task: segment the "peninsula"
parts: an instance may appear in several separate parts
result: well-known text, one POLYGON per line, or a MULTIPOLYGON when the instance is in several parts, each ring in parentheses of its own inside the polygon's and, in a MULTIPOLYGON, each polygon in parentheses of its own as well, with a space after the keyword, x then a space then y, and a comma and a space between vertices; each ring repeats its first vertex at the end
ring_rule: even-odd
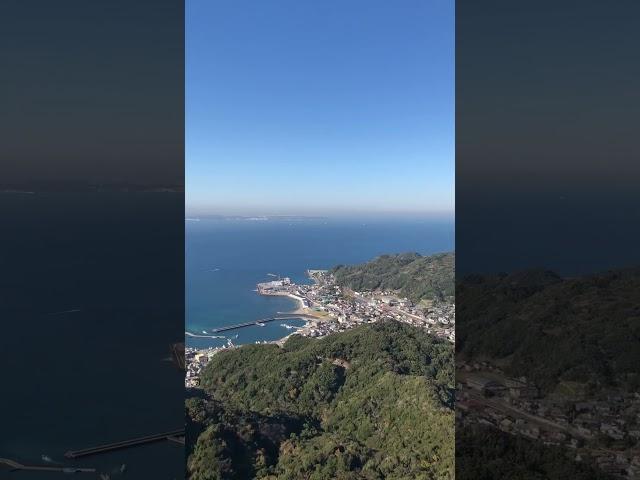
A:
POLYGON ((254 478, 258 479, 313 478, 318 479, 423 478, 454 479, 454 373, 453 350, 455 315, 452 295, 441 287, 445 271, 443 260, 451 265, 448 276, 453 282, 453 253, 435 258, 406 254, 380 257, 363 265, 324 270, 307 270, 311 283, 297 284, 289 278, 271 275, 275 279, 256 285, 257 295, 289 296, 298 302, 298 307, 292 314, 307 322, 282 340, 256 345, 233 346, 195 353, 192 363, 198 366, 197 388, 187 388, 187 479, 254 478), (350 281, 382 263, 392 269, 384 284, 356 289, 350 281), (406 296, 401 285, 413 277, 426 284, 406 296), (443 267, 426 271, 418 266, 435 264, 443 267), (337 270, 349 272, 348 279, 337 270))
MULTIPOLYGON (((296 284, 288 277, 279 277, 274 280, 257 284, 256 291, 259 295, 272 296, 286 296, 298 301, 298 308, 291 312, 281 312, 275 317, 254 320, 209 330, 210 334, 201 337, 214 337, 227 331, 260 325, 276 320, 305 319, 305 325, 301 327, 283 325, 293 332, 276 341, 255 343, 273 343, 282 347, 291 336, 319 338, 382 321, 396 321, 421 329, 427 334, 455 344, 455 306, 451 290, 447 286, 453 283, 453 266, 454 252, 429 256, 414 254, 387 255, 379 257, 365 264, 348 267, 338 266, 331 270, 311 269, 306 272, 312 284, 296 284), (350 287, 356 277, 371 275, 370 271, 382 269, 393 273, 382 276, 387 282, 375 284, 386 288, 367 289, 360 281, 361 290, 357 291, 350 287), (402 296, 405 291, 403 282, 413 285, 410 295, 413 299, 402 296), (401 282, 394 281, 394 276, 402 277, 401 282), (399 289, 392 289, 389 285, 399 285, 399 289)), ((218 352, 238 348, 228 337, 225 345, 203 349, 186 348, 187 371, 185 381, 186 387, 199 387, 202 370, 218 352)))

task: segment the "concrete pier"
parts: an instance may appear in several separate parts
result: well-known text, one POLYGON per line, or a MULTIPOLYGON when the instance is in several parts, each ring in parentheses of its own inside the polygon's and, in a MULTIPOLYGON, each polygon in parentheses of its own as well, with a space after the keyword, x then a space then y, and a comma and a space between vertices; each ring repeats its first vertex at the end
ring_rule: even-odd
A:
POLYGON ((131 439, 88 448, 84 449, 66 452, 64 457, 72 459, 88 456, 140 445, 147 444, 159 441, 172 439, 176 437, 180 437, 185 435, 185 430, 183 429, 140 437, 131 439))

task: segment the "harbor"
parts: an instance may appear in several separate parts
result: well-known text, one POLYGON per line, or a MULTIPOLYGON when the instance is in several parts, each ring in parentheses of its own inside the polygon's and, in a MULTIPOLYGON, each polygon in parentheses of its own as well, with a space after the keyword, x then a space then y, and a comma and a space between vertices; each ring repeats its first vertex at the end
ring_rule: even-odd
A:
POLYGON ((122 449, 151 443, 164 440, 176 441, 177 438, 184 437, 185 432, 184 428, 167 432, 139 437, 117 442, 110 443, 83 449, 77 450, 72 450, 65 453, 65 458, 72 459, 94 455, 122 449))
POLYGON ((261 296, 278 296, 291 298, 298 303, 298 309, 288 313, 279 312, 272 317, 208 329, 211 335, 203 335, 186 332, 189 337, 226 339, 226 345, 204 348, 187 348, 186 354, 187 370, 184 384, 189 388, 199 387, 201 372, 215 354, 238 347, 231 339, 216 334, 256 326, 264 326, 268 323, 278 320, 294 320, 301 319, 305 321, 303 326, 281 323, 280 327, 290 331, 276 340, 258 340, 254 343, 269 343, 281 346, 293 335, 317 338, 351 329, 361 325, 386 319, 406 323, 423 329, 434 336, 453 343, 455 339, 455 305, 448 303, 431 304, 427 307, 419 308, 408 299, 398 297, 395 291, 354 291, 337 286, 334 276, 326 270, 306 270, 307 277, 312 280, 313 284, 296 284, 288 277, 278 277, 274 280, 257 284, 255 291, 261 296))
MULTIPOLYGON (((82 449, 67 451, 63 456, 69 460, 73 460, 139 446, 145 445, 162 441, 168 441, 181 446, 185 445, 185 428, 139 437, 104 444, 82 449)), ((0 467, 5 466, 11 471, 57 472, 66 474, 85 473, 96 473, 98 469, 87 467, 66 466, 58 463, 46 465, 32 465, 24 464, 12 459, 6 458, 0 458, 0 467)), ((123 464, 120 468, 121 473, 125 472, 126 466, 123 464)), ((43 460, 53 463, 50 458, 43 456, 43 460)))
POLYGON ((235 324, 211 329, 207 330, 212 334, 199 334, 191 332, 185 332, 185 336, 196 338, 225 338, 227 337, 215 335, 215 334, 256 326, 263 326, 267 323, 273 322, 279 320, 289 320, 300 319, 307 320, 317 318, 316 316, 305 313, 279 313, 278 316, 235 324))

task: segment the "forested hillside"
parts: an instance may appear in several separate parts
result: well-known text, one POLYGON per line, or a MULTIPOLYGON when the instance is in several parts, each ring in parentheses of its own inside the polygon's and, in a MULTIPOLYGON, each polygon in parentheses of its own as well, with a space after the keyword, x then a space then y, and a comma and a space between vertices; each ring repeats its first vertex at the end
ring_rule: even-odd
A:
POLYGON ((550 446, 521 437, 512 436, 492 428, 481 426, 465 426, 459 425, 456 429, 456 480, 463 480, 614 480, 614 477, 601 472, 585 462, 579 463, 568 457, 566 449, 550 446))
POLYGON ((248 345, 238 349, 217 354, 207 366, 203 379, 204 390, 191 394, 187 401, 188 477, 194 480, 217 479, 306 479, 313 480, 450 479, 454 479, 454 428, 453 399, 454 379, 453 348, 449 343, 436 340, 420 329, 396 322, 379 322, 316 340, 293 335, 282 348, 275 345, 248 345))
POLYGON ((505 361, 507 372, 517 376, 524 375, 548 392, 560 382, 567 381, 583 383, 587 388, 600 388, 613 383, 636 390, 640 384, 640 270, 610 272, 581 278, 563 279, 550 272, 534 271, 508 275, 473 276, 462 279, 457 288, 457 351, 464 359, 487 358, 505 361))
POLYGON ((455 253, 450 252, 426 256, 422 256, 416 253, 409 253, 394 255, 384 255, 364 264, 351 266, 339 265, 332 270, 338 284, 357 291, 372 290, 391 290, 398 291, 401 296, 408 298, 417 303, 421 300, 447 300, 452 301, 455 293, 454 273, 455 269, 455 253))

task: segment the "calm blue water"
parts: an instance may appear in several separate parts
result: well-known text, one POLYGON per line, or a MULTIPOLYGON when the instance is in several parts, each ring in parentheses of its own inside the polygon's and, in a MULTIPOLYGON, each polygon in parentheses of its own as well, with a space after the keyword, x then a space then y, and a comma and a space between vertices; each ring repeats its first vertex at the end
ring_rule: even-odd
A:
MULTIPOLYGON (((125 462, 128 466, 125 479, 184 479, 184 448, 167 442, 64 462, 65 451, 181 428, 184 424, 184 374, 168 360, 170 343, 182 340, 183 332, 184 295, 182 270, 184 265, 183 196, 167 194, 45 194, 0 196, 0 216, 3 225, 0 240, 0 314, 3 329, 0 338, 0 362, 3 382, 0 415, 0 456, 31 464, 42 464, 42 454, 68 465, 95 467, 101 472, 111 472, 125 462)), ((38 479, 63 478, 64 474, 41 472, 10 472, 0 466, 0 478, 38 479)), ((98 478, 90 474, 78 474, 77 478, 98 478)))
MULTIPOLYGON (((403 219, 278 220, 260 221, 208 219, 186 222, 186 322, 188 331, 201 334, 202 330, 264 318, 296 308, 296 302, 285 297, 262 297, 255 292, 256 283, 273 279, 268 274, 288 276, 297 283, 307 281, 305 274, 306 269, 327 269, 339 264, 362 263, 384 253, 416 252, 428 254, 454 249, 454 221, 415 219, 403 219)), ((258 340, 273 340, 291 333, 280 323, 294 324, 294 321, 276 321, 263 327, 255 326, 226 333, 236 344, 252 343, 258 340)), ((199 347, 223 345, 224 340, 187 337, 187 345, 199 347)))

